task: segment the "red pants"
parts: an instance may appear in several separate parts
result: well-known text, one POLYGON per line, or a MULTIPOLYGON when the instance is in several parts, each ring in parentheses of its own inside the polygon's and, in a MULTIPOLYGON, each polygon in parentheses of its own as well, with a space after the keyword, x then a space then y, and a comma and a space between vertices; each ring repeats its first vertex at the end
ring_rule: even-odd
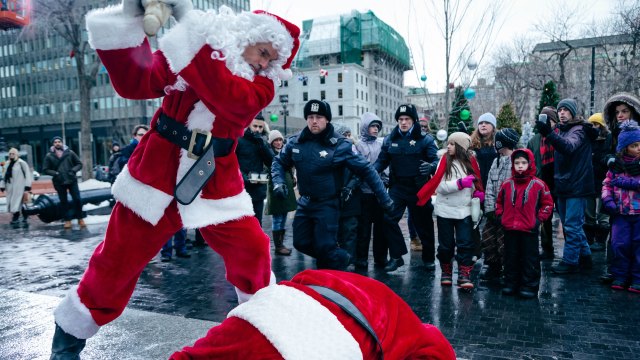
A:
MULTIPOLYGON (((183 226, 174 200, 155 227, 118 202, 114 207, 104 240, 98 245, 78 286, 78 294, 83 305, 87 307, 97 325, 101 326, 117 318, 124 310, 133 292, 138 279, 145 266, 155 256, 170 237, 183 226)), ((216 225, 211 225, 200 229, 202 236, 212 249, 221 255, 225 263, 227 280, 241 291, 252 294, 269 284, 271 272, 271 262, 268 236, 264 233, 255 217, 244 217, 239 219, 216 225)))

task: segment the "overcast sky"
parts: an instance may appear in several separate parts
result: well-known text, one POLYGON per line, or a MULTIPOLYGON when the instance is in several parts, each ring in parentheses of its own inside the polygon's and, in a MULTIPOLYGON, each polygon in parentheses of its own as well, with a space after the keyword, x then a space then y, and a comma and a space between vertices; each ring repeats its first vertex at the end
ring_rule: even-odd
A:
MULTIPOLYGON (((325 0, 316 2, 287 0, 251 0, 251 10, 260 9, 272 12, 302 27, 302 21, 318 17, 348 13, 352 10, 372 10, 378 18, 390 25, 403 36, 412 53, 414 71, 405 73, 405 84, 413 86, 424 86, 419 77, 427 75, 426 85, 431 92, 441 92, 445 86, 444 39, 435 23, 435 16, 444 17, 434 4, 441 5, 442 0, 423 0, 419 1, 405 0, 325 0)), ((580 19, 580 24, 585 25, 606 17, 614 11, 617 0, 505 0, 497 22, 502 27, 494 36, 493 50, 501 44, 509 44, 514 37, 525 34, 536 35, 534 28, 535 24, 544 24, 565 16, 574 16, 580 19)), ((471 23, 477 22, 479 15, 491 0, 476 0, 472 3, 473 9, 467 16, 469 26, 475 28, 471 23)), ((470 35, 470 30, 462 29, 454 39, 454 46, 460 46, 470 35)), ((490 60, 486 57, 480 63, 479 70, 488 70, 490 60)), ((541 34, 540 41, 547 41, 541 34)))

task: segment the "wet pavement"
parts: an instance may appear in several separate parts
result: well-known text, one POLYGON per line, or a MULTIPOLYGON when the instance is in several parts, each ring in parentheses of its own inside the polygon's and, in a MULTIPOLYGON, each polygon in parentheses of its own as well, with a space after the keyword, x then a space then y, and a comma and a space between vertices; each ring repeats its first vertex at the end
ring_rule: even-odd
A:
MULTIPOLYGON (((604 267, 604 253, 594 253, 594 270, 575 275, 555 276, 550 273, 551 262, 544 262, 539 299, 527 300, 501 295, 499 285, 480 282, 476 279, 479 265, 474 273, 475 289, 469 293, 454 288, 442 288, 439 283, 439 270, 433 273, 423 269, 419 253, 410 253, 404 257, 408 265, 388 274, 374 268, 372 258, 366 275, 384 282, 401 296, 424 322, 435 324, 451 342, 460 359, 635 359, 640 351, 640 296, 611 290, 597 280, 604 267)), ((116 358, 133 359, 153 359, 166 358, 175 350, 196 340, 214 322, 220 322, 237 303, 233 287, 224 279, 224 268, 220 257, 208 248, 193 248, 189 259, 174 258, 171 262, 163 263, 157 257, 145 268, 127 310, 121 318, 103 328, 95 338, 89 339, 84 359, 116 358)), ((105 219, 93 215, 87 229, 63 230, 61 223, 46 224, 31 218, 29 228, 12 228, 8 214, 1 214, 0 222, 0 359, 47 359, 53 328, 52 310, 68 288, 78 282, 93 250, 101 240, 106 228, 105 219)), ((301 270, 315 266, 313 260, 294 250, 291 257, 273 257, 273 269, 278 280, 288 279, 301 270)), ((265 215, 264 227, 270 235, 270 217, 265 215)), ((291 246, 291 230, 286 235, 285 245, 291 246)), ((556 256, 563 245, 557 240, 556 256)), ((401 225, 406 235, 406 223, 403 218, 401 225)), ((106 212, 101 208, 94 213, 106 212)))

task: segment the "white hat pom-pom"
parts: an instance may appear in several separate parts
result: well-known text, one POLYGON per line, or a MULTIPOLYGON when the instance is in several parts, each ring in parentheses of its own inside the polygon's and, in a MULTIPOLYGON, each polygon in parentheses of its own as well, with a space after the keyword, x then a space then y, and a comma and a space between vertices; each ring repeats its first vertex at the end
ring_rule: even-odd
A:
POLYGON ((292 78, 293 76, 292 70, 290 69, 280 69, 278 72, 278 76, 280 80, 288 80, 292 78))

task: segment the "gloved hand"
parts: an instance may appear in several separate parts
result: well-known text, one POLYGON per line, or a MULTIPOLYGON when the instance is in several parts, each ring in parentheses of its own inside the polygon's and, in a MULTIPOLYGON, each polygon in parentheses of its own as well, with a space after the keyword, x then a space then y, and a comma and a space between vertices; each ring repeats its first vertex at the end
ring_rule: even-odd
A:
POLYGON ((536 121, 535 127, 541 135, 545 137, 549 135, 552 131, 551 126, 546 122, 540 121, 536 121))
POLYGON ((288 190, 287 187, 283 184, 275 184, 273 190, 274 195, 282 199, 286 199, 288 194, 288 190))
POLYGON ((608 214, 613 215, 614 215, 618 213, 618 209, 617 206, 613 200, 614 199, 609 198, 605 200, 604 199, 603 204, 604 209, 608 214))
POLYGON ((495 211, 491 211, 484 214, 485 218, 486 217, 488 221, 495 222, 496 220, 496 218, 495 211))
POLYGON ((614 173, 621 173, 625 172, 625 165, 623 160, 613 157, 611 157, 607 162, 608 168, 614 173))
POLYGON ((31 191, 31 187, 29 186, 25 186, 24 191, 27 192, 31 191))
POLYGON ((421 160, 420 163, 419 167, 419 171, 420 175, 425 176, 430 175, 432 170, 432 164, 428 162, 421 160))
POLYGON ((144 14, 144 8, 142 4, 141 0, 123 0, 122 2, 123 10, 123 14, 128 15, 132 17, 141 16, 144 14))
POLYGON ((72 177, 76 177, 76 172, 72 170, 69 170, 68 173, 68 175, 72 177))
POLYGON ((351 194, 352 196, 353 189, 349 187, 343 187, 341 191, 341 199, 343 203, 345 203, 351 199, 351 194))
POLYGON ((640 189, 640 181, 637 180, 631 177, 623 176, 618 176, 613 179, 612 179, 610 183, 612 186, 621 188, 627 190, 636 190, 640 189))
POLYGON ((479 198, 481 203, 483 203, 485 199, 485 193, 481 191, 477 190, 475 190, 472 197, 477 198, 479 198))
POLYGON ((395 205, 392 199, 389 199, 386 203, 382 204, 381 205, 381 206, 386 214, 390 216, 393 215, 395 209, 395 205))
POLYGON ((177 20, 175 21, 180 21, 183 16, 189 11, 193 9, 193 5, 191 0, 142 0, 142 4, 146 7, 146 3, 157 1, 163 3, 167 5, 171 8, 172 12, 172 16, 177 20))
POLYGON ((473 175, 467 175, 467 176, 461 179, 458 179, 457 184, 458 188, 461 190, 465 188, 469 188, 473 187, 473 181, 475 180, 475 176, 473 175))

